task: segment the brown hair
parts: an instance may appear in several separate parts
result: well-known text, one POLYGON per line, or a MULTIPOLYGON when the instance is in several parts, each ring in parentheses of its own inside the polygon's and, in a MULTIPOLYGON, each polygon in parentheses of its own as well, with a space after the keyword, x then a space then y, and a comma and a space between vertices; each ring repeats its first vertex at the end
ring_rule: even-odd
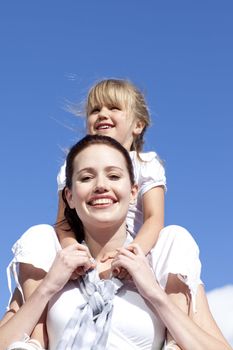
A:
POLYGON ((63 199, 65 203, 65 211, 64 209, 65 220, 69 223, 70 228, 75 234, 77 241, 81 243, 84 239, 84 232, 83 225, 80 219, 77 214, 76 210, 69 207, 65 194, 65 188, 72 189, 72 179, 74 168, 74 160, 77 155, 83 150, 87 148, 92 145, 104 144, 117 150, 122 154, 125 160, 131 184, 133 185, 135 182, 134 178, 134 174, 132 162, 129 154, 127 150, 118 142, 114 139, 110 137, 101 135, 87 135, 75 144, 70 150, 67 156, 66 161, 66 186, 63 190, 62 195, 63 199))

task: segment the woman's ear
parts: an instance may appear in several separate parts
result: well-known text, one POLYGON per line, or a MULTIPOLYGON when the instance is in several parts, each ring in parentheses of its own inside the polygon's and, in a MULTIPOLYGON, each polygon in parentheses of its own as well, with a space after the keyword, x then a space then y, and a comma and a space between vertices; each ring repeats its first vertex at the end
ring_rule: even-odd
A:
POLYGON ((73 209, 75 208, 74 201, 73 203, 72 191, 66 187, 65 190, 65 196, 70 208, 73 209))
POLYGON ((137 197, 138 191, 138 185, 134 184, 131 189, 130 203, 133 204, 135 203, 137 197))

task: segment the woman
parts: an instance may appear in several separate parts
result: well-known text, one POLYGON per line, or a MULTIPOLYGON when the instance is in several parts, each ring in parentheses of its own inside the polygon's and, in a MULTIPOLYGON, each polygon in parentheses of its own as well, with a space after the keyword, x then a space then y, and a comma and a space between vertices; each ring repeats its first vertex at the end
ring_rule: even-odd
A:
MULTIPOLYGON (((49 271, 43 281, 23 306, 4 328, 9 330, 18 315, 17 322, 21 319, 20 330, 14 340, 18 339, 23 332, 30 334, 33 326, 49 300, 47 313, 47 326, 49 341, 49 349, 146 349, 161 349, 166 332, 167 349, 199 349, 224 350, 231 349, 222 335, 210 314, 203 286, 200 280, 200 265, 197 246, 186 230, 176 226, 171 226, 162 230, 155 248, 150 254, 150 263, 137 244, 128 245, 131 238, 127 233, 125 221, 129 203, 135 200, 137 187, 134 182, 132 165, 127 151, 111 138, 97 135, 85 137, 71 149, 67 158, 65 198, 67 202, 66 217, 77 236, 78 244, 61 250, 56 234, 52 227, 45 225, 36 226, 27 231, 15 246, 16 251, 12 266, 20 262, 22 267, 21 284, 27 284, 33 268, 35 280, 49 271), (132 278, 126 281, 120 281, 113 277, 116 270, 124 267, 132 278), (119 251, 115 258, 102 262, 104 254, 115 249, 119 251), (24 314, 29 315, 36 302, 36 312, 30 325, 24 314), (79 278, 81 272, 87 273, 79 278), (68 280, 72 274, 74 280, 68 280), (95 259, 94 264, 91 257, 95 259)), ((10 337, 3 343, 8 345, 10 337)))

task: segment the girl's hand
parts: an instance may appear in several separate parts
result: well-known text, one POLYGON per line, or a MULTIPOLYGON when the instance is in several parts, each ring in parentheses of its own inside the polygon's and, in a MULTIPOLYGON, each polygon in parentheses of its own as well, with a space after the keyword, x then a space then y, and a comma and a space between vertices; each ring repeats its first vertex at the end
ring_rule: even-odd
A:
POLYGON ((54 261, 50 269, 44 279, 47 283, 50 289, 55 293, 62 289, 64 285, 68 282, 70 278, 75 279, 79 277, 83 273, 90 269, 95 267, 93 260, 87 247, 81 244, 77 243, 67 247, 63 249, 58 252, 54 261))
POLYGON ((112 270, 120 268, 124 268, 129 273, 133 280, 140 294, 146 299, 150 299, 150 296, 154 294, 159 288, 153 271, 150 266, 148 261, 139 245, 135 243, 136 244, 132 244, 126 248, 122 248, 118 249, 118 253, 114 259, 112 263, 112 270))
POLYGON ((108 252, 104 254, 100 261, 103 263, 104 262, 105 262, 110 259, 114 259, 115 257, 118 253, 118 252, 117 250, 113 250, 113 251, 108 252))
MULTIPOLYGON (((129 279, 131 278, 127 270, 122 267, 119 267, 112 270, 112 272, 113 276, 118 278, 121 279, 129 279)), ((110 259, 111 260, 112 260, 117 256, 118 252, 118 250, 113 250, 115 251, 112 251, 105 253, 101 259, 101 262, 105 262, 110 259)))

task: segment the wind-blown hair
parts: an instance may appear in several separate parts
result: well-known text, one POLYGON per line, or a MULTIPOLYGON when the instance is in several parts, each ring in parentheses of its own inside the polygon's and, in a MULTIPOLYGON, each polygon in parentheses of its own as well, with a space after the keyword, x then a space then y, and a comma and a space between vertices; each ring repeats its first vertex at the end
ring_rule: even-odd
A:
POLYGON ((86 114, 87 118, 95 108, 97 106, 105 105, 111 108, 111 107, 126 108, 127 111, 132 114, 133 118, 137 119, 143 123, 144 127, 140 135, 135 136, 133 142, 131 146, 130 151, 136 151, 138 155, 142 151, 144 142, 144 135, 147 128, 150 124, 150 116, 148 107, 143 94, 138 88, 128 80, 114 79, 105 79, 107 80, 102 80, 93 86, 89 91, 86 103, 86 114))
MULTIPOLYGON (((74 160, 79 153, 90 146, 95 145, 106 145, 119 151, 123 156, 125 160, 131 184, 132 186, 135 182, 132 162, 130 156, 128 152, 119 142, 112 138, 107 136, 99 135, 87 135, 75 144, 70 150, 67 156, 66 161, 66 186, 63 190, 62 195, 65 205, 64 216, 70 227, 70 228, 75 234, 77 240, 80 244, 84 239, 84 230, 83 225, 75 209, 70 208, 66 198, 65 191, 67 187, 70 191, 72 188, 72 180, 74 169, 74 160)), ((95 157, 94 153, 92 157, 95 157)))

